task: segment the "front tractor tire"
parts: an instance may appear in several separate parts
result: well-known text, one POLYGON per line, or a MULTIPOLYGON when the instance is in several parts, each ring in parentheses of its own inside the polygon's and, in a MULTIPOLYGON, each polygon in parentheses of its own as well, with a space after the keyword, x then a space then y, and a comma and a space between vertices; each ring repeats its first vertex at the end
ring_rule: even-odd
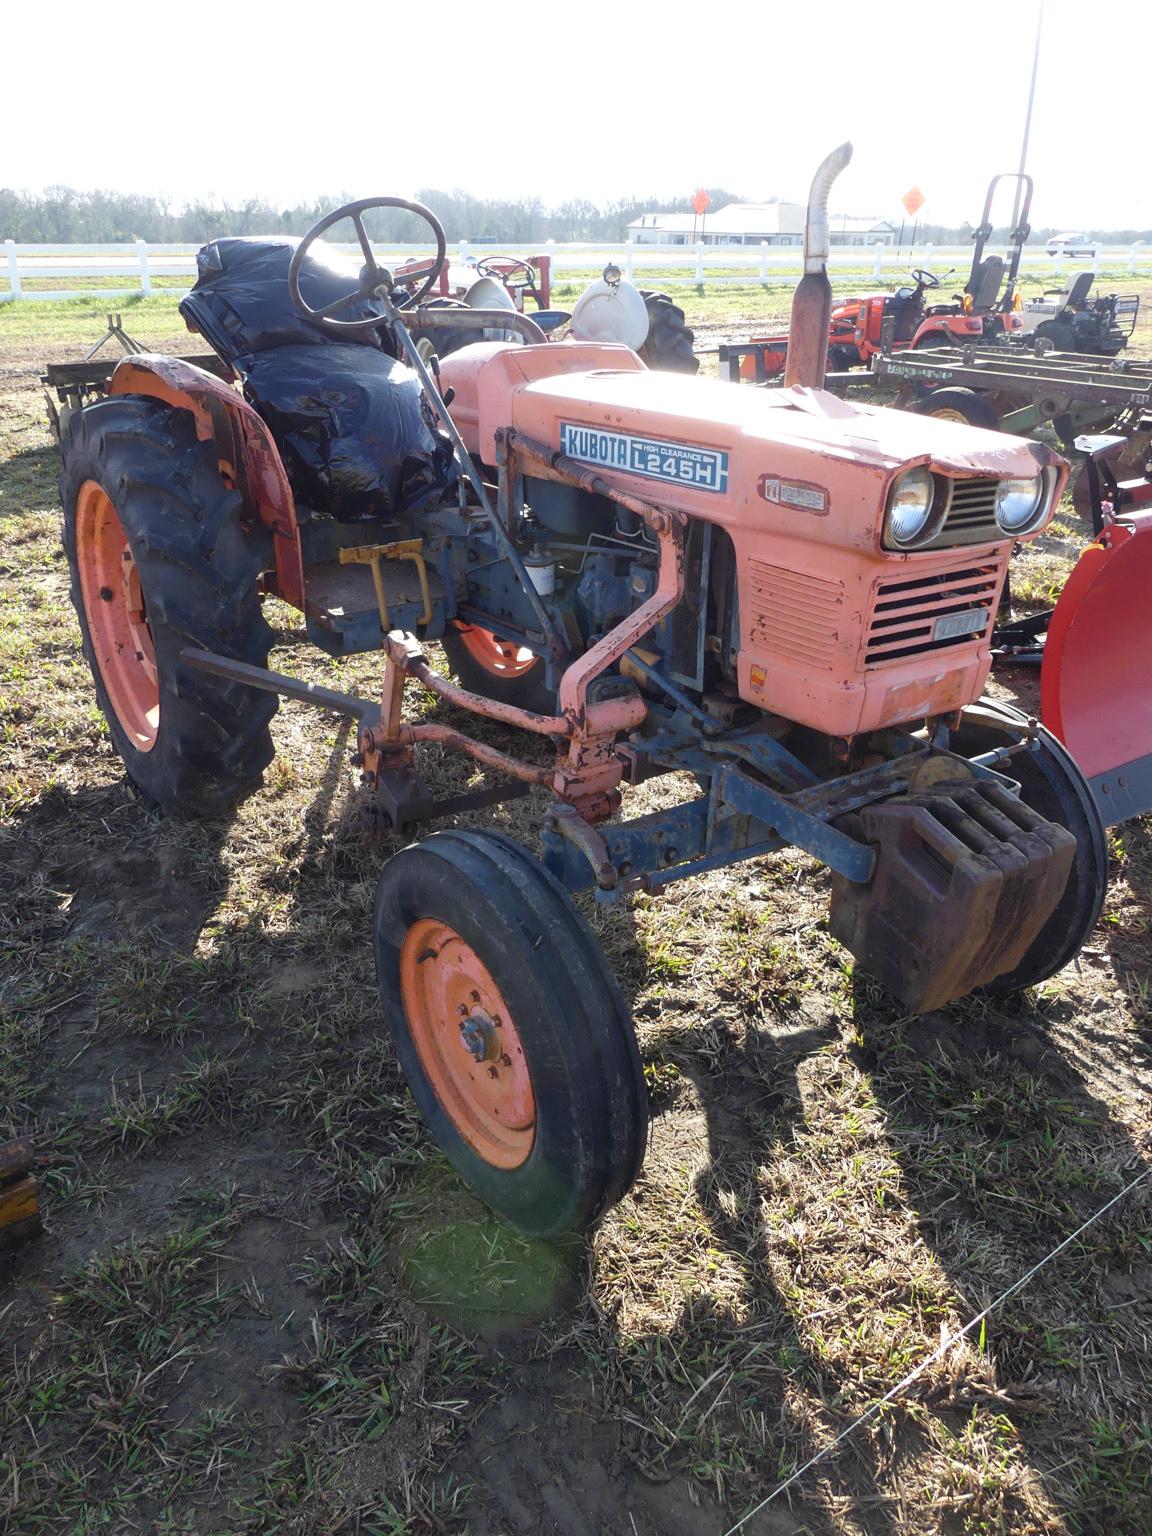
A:
POLYGON ((646 1146, 648 1109, 642 1068, 628 1012, 601 947, 561 886, 523 847, 501 834, 456 829, 436 833, 394 855, 380 875, 375 904, 375 953, 382 1006, 407 1083, 428 1127, 453 1166, 478 1197, 528 1234, 548 1238, 586 1230, 627 1193, 639 1170, 646 1146))
MULTIPOLYGON (((1037 727, 1034 742, 1005 761, 1000 771, 1020 783, 1020 798, 1034 811, 1074 834, 1078 849, 1061 900, 1016 968, 979 989, 986 994, 1004 995, 1037 985, 1057 974, 1074 959, 1095 928, 1104 903, 1108 877, 1108 854, 1105 830, 1085 778, 1061 742, 1043 727, 1037 727)), ((1015 747, 1028 734, 1028 718, 1002 701, 985 698, 964 711, 959 728, 952 733, 951 748, 964 757, 1015 747)))
POLYGON ((241 526, 241 496, 222 479, 214 446, 198 440, 191 414, 144 397, 118 396, 98 402, 70 415, 61 441, 64 541, 85 656, 94 677, 97 700, 131 783, 145 801, 164 813, 203 818, 226 814, 258 785, 274 751, 268 725, 279 703, 274 695, 190 669, 180 655, 187 646, 208 649, 254 665, 266 666, 272 634, 262 615, 258 580, 272 560, 267 536, 241 526))

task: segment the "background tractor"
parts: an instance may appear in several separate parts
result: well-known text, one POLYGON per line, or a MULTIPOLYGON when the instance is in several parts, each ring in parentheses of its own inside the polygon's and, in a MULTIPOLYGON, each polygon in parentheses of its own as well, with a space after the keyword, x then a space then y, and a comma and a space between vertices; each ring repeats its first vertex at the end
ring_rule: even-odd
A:
POLYGON ((831 868, 830 931, 912 1012, 934 1009, 977 988, 1010 991, 1050 977, 1075 954, 1098 918, 1107 870, 1103 825, 1081 771, 1054 737, 1008 707, 982 700, 993 625, 1013 543, 1042 531, 1067 479, 1064 461, 1043 445, 843 400, 821 390, 829 330, 827 193, 851 151, 844 145, 816 173, 782 391, 652 372, 623 344, 547 341, 528 314, 431 302, 446 257, 443 230, 428 211, 396 198, 369 198, 338 209, 296 245, 220 239, 201 251, 199 280, 181 308, 236 384, 175 358, 138 354, 118 363, 106 394, 64 421, 62 494, 73 595, 99 703, 132 784, 164 814, 222 815, 256 787, 274 749, 268 727, 281 695, 352 718, 364 796, 388 823, 402 828, 537 789, 543 795, 539 854, 495 831, 453 826, 413 842, 387 862, 379 879, 373 931, 382 1013, 416 1101, 445 1152, 476 1192, 525 1229, 545 1235, 587 1226, 628 1189, 645 1154, 648 1102, 628 1011, 575 894, 609 902, 795 845, 831 868), (382 651, 379 699, 303 682, 270 669, 266 595, 296 608, 307 636, 332 657, 382 651), (436 245, 432 261, 402 282, 378 265, 362 220, 373 207, 404 207, 426 218, 436 245), (467 755, 489 772, 483 790, 438 803, 419 771, 427 744, 467 755), (626 785, 666 773, 696 787, 683 800, 622 818, 626 785), (319 238, 343 217, 352 220, 364 255, 359 272, 324 261, 319 238), (438 356, 416 342, 460 326, 513 332, 438 356), (474 718, 510 727, 507 745, 467 728, 474 718), (429 645, 443 644, 455 682, 429 660, 429 645))
MULTIPOLYGON (((924 295, 940 286, 942 279, 923 269, 912 269, 913 284, 904 284, 893 293, 878 292, 834 303, 830 313, 827 367, 832 372, 868 364, 874 355, 898 350, 994 343, 1014 336, 1022 330, 1016 284, 1022 250, 1031 230, 1028 221, 1032 195, 1032 177, 1003 172, 990 181, 981 220, 973 232, 974 250, 969 274, 963 293, 953 294, 949 303, 929 304, 924 295), (998 182, 1006 177, 1022 181, 1025 190, 1017 224, 1008 234, 1009 260, 984 254, 992 234, 991 211, 998 182)), ((763 383, 785 371, 789 337, 783 335, 756 340, 741 364, 741 377, 763 383)))
MULTIPOLYGON (((434 287, 444 305, 477 308, 509 308, 530 316, 547 336, 563 334, 575 340, 620 342, 633 348, 649 367, 693 374, 700 368, 693 349, 694 333, 687 325, 684 311, 667 293, 636 288, 613 264, 578 297, 571 312, 550 308, 552 289, 551 257, 539 254, 526 259, 494 253, 461 265, 444 264, 434 287)), ((479 339, 475 329, 439 330, 434 339, 421 336, 418 327, 413 332, 425 358, 435 351, 440 357, 479 339)), ((400 267, 394 276, 401 282, 425 273, 428 264, 417 259, 400 267)), ((495 327, 483 333, 483 339, 504 339, 504 333, 495 327)))

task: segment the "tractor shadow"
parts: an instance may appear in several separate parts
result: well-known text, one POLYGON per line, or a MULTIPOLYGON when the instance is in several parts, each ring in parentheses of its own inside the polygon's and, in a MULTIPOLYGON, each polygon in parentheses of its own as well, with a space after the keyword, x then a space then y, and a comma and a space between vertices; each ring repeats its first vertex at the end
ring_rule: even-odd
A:
MULTIPOLYGON (((854 990, 852 1059, 873 1092, 899 1176, 899 1194, 948 1284, 952 1328, 976 1315, 1152 1163, 1150 1146, 1142 1147, 1095 1089, 1114 1086, 1115 1014, 1097 1029, 1082 999, 1028 993, 1018 1000, 974 998, 922 1018, 909 1018, 871 982, 857 977, 854 990)), ((1109 1466, 1138 1465, 1147 1388, 1143 1339, 1152 1320, 1151 1271, 1139 1233, 1147 1226, 1152 1197, 1144 1184, 996 1310, 960 1350, 976 1347, 985 1357, 976 1368, 940 1365, 911 1390, 919 1402, 929 1402, 957 1436, 977 1409, 989 1420, 1006 1413, 1053 1508, 1086 1536, 1146 1531, 1152 1523, 1152 1500, 1109 1472, 1109 1466)))
POLYGON ((0 500, 0 520, 36 510, 46 510, 58 506, 57 478, 60 470, 59 452, 54 444, 19 451, 3 462, 5 495, 0 500))
POLYGON ((1152 825, 1145 816, 1109 829, 1113 855, 1108 898, 1102 923, 1089 948, 1097 956, 1101 942, 1116 980, 1124 994, 1134 1025, 1132 1043, 1148 1068, 1152 1068, 1152 825))
MULTIPOLYGON (((804 1064, 837 1041, 836 1025, 800 1011, 791 1019, 717 1019, 685 1036, 668 1051, 693 1087, 704 1118, 706 1146, 691 1186, 710 1240, 740 1277, 740 1294, 733 1298, 721 1282, 714 1295, 695 1295, 673 1329, 646 1342, 685 1360, 699 1359, 703 1340, 713 1345, 707 1363, 725 1366, 685 1413, 685 1451, 702 1457, 707 1432, 748 1443, 755 1420, 768 1427, 755 1464, 756 1479, 742 1499, 731 1499, 734 1511, 755 1506, 845 1427, 857 1405, 840 1407, 845 1385, 834 1361, 821 1358, 808 1341, 801 1295, 782 1288, 781 1242, 769 1188, 776 1172, 810 1130, 801 1079, 804 1064), (724 1402, 727 1387, 738 1402, 724 1402), (698 1421, 700 1440, 691 1439, 698 1421)), ((850 1443, 745 1526, 751 1532, 829 1536, 847 1525, 875 1536, 897 1530, 893 1501, 878 1481, 879 1461, 866 1443, 850 1443)), ((645 1180, 662 1180, 685 1154, 674 1134, 666 1154, 658 1106, 645 1180)), ((797 1210, 800 1228, 808 1223, 797 1210)))

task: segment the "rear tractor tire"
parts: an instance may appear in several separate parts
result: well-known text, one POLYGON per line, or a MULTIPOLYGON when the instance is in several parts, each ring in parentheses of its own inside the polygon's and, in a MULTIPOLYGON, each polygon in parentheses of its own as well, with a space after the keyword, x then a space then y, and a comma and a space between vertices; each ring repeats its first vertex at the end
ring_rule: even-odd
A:
MULTIPOLYGON (((1108 877, 1108 856, 1105 830, 1083 774, 1062 744, 1041 726, 1035 743, 1007 760, 1000 771, 1021 784, 1021 799, 1040 815, 1073 833, 1078 850, 1060 902, 1017 967, 979 990, 986 994, 1005 995, 1041 983, 1059 972, 1074 959, 1097 925, 1105 897, 1108 877)), ((951 749, 967 757, 1014 745, 1028 727, 1025 715, 999 701, 984 699, 964 712, 959 728, 952 733, 951 749)))
POLYGON ((442 641, 450 667, 463 687, 482 696, 520 708, 551 715, 556 709, 556 695, 546 684, 546 666, 543 658, 515 642, 499 638, 490 630, 458 621, 446 630, 442 641))
POLYGON ((454 1167, 477 1196, 527 1233, 546 1238, 586 1230, 627 1193, 640 1168, 646 1147, 648 1107, 642 1068, 628 1012, 601 947, 561 886, 522 846, 498 833, 456 830, 436 833, 396 854, 382 870, 376 894, 374 939, 381 1003, 410 1089, 430 1131, 454 1167))
POLYGON ((1039 324, 1033 334, 1035 354, 1039 356, 1046 355, 1051 352, 1072 352, 1076 350, 1076 338, 1070 325, 1060 321, 1046 321, 1039 324))
POLYGON ((186 647, 205 648, 251 664, 266 666, 272 634, 261 612, 259 577, 272 561, 269 538, 241 526, 241 496, 223 481, 213 445, 198 440, 190 413, 142 397, 118 396, 92 404, 67 418, 61 444, 64 541, 86 660, 93 674, 98 703, 131 783, 146 802, 165 813, 205 818, 225 814, 258 785, 274 751, 268 725, 279 704, 274 695, 191 669, 180 657, 186 647))
POLYGON ((694 374, 698 372, 700 364, 694 352, 694 333, 687 325, 684 311, 666 294, 640 289, 649 317, 648 336, 639 354, 651 369, 694 374))

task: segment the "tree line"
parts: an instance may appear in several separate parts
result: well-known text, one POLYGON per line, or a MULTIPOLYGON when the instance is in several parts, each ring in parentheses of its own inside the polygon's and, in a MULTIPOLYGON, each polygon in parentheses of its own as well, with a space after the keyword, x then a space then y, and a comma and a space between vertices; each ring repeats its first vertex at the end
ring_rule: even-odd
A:
MULTIPOLYGON (((163 197, 54 186, 34 194, 0 186, 0 238, 23 243, 125 243, 139 238, 156 243, 199 243, 225 235, 301 235, 323 216, 353 198, 351 194, 331 195, 283 209, 260 197, 237 202, 200 200, 183 205, 163 197)), ((462 190, 421 189, 414 196, 440 218, 449 240, 505 241, 514 244, 548 240, 624 240, 629 221, 653 210, 691 212, 691 199, 629 198, 599 206, 584 199, 571 199, 550 208, 540 198, 484 199, 462 190)), ((397 210, 374 210, 364 220, 373 238, 383 243, 427 240, 427 226, 416 216, 397 210)), ((713 208, 740 199, 737 194, 720 188, 709 189, 713 208)))
MULTIPOLYGON (((225 235, 299 235, 342 203, 352 200, 351 194, 332 195, 283 209, 260 197, 236 202, 198 200, 184 205, 166 197, 56 186, 34 193, 0 187, 0 238, 23 243, 124 243, 140 238, 154 243, 197 244, 225 235)), ((691 198, 633 197, 598 205, 586 199, 570 199, 550 207, 538 198, 504 199, 478 198, 463 190, 421 189, 415 198, 433 211, 444 226, 448 239, 529 244, 540 240, 623 242, 630 221, 651 211, 691 213, 691 198)), ((371 236, 383 244, 426 240, 428 227, 415 216, 396 210, 376 210, 365 217, 371 236)), ((971 237, 971 223, 953 226, 904 222, 904 242, 910 243, 914 227, 919 242, 962 243, 971 237)), ((1085 230, 1087 237, 1113 244, 1152 239, 1152 230, 1085 230)), ((708 188, 713 210, 746 199, 724 188, 708 188)), ((1055 228, 1035 228, 1032 241, 1039 243, 1059 231, 1055 228)))

